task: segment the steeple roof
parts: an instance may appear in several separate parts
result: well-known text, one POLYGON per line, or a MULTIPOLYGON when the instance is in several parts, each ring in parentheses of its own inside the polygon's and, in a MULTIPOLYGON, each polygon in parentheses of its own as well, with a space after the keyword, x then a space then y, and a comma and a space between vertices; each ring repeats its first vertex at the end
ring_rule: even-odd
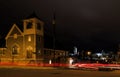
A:
POLYGON ((28 18, 26 19, 32 18, 36 18, 40 19, 34 11, 32 14, 25 18, 28 18))

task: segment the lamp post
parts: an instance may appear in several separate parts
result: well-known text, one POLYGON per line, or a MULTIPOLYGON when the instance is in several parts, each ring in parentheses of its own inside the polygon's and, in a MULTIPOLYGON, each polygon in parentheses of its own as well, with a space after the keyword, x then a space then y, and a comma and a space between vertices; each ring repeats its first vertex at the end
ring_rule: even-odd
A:
POLYGON ((89 60, 91 60, 91 51, 88 51, 87 54, 89 60))

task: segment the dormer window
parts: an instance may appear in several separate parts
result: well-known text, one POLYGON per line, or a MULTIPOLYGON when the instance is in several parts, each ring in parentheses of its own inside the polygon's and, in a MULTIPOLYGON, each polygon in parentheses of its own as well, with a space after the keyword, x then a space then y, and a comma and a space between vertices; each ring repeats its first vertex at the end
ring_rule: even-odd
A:
POLYGON ((28 22, 27 25, 27 29, 31 29, 32 27, 32 22, 28 22))

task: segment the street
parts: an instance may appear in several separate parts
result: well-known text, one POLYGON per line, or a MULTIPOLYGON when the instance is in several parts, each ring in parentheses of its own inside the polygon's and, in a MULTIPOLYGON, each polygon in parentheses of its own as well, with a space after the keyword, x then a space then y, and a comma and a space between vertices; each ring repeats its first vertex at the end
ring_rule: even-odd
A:
POLYGON ((0 77, 120 77, 120 71, 119 70, 115 71, 90 71, 76 70, 61 69, 30 69, 16 68, 0 68, 0 77))

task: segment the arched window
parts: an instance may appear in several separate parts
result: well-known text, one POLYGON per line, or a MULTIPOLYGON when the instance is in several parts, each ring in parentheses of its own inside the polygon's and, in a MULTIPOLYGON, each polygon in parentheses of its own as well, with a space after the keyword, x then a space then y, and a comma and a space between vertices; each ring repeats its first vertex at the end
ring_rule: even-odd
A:
POLYGON ((33 56, 33 51, 32 47, 28 47, 27 49, 27 53, 26 57, 28 58, 32 58, 33 56))
POLYGON ((17 55, 19 51, 19 49, 17 45, 14 45, 12 48, 12 55, 17 55))
POLYGON ((32 58, 32 51, 31 50, 27 50, 27 58, 32 58))

